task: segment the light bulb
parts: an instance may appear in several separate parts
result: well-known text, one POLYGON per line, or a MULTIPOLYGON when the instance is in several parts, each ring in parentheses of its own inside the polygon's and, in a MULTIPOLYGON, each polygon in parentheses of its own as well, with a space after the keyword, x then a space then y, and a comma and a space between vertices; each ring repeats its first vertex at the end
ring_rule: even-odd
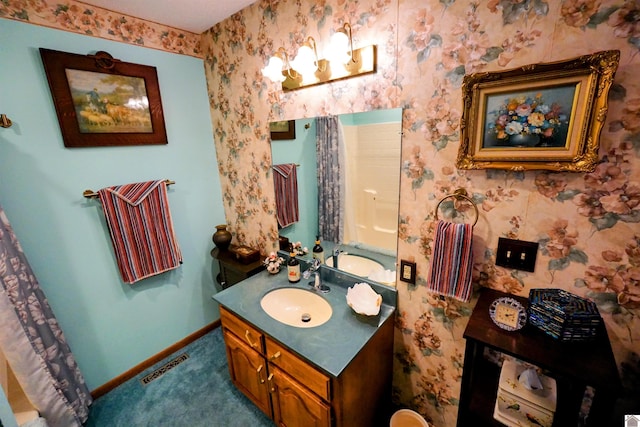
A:
POLYGON ((282 82, 286 79, 282 72, 284 62, 280 57, 276 56, 272 56, 269 61, 266 67, 261 70, 263 75, 268 78, 274 82, 282 82))
POLYGON ((350 53, 349 39, 347 35, 342 31, 336 31, 331 37, 329 45, 324 56, 331 62, 346 64, 351 58, 350 53))
POLYGON ((299 48, 296 58, 291 62, 292 68, 304 76, 310 75, 314 74, 317 69, 317 66, 315 62, 315 55, 313 50, 308 45, 304 45, 299 48))

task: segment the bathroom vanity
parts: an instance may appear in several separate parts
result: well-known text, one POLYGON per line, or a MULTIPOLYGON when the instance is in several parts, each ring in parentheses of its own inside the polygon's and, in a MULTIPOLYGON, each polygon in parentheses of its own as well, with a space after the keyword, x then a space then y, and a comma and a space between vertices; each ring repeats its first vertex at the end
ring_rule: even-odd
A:
POLYGON ((279 426, 356 427, 369 427, 387 424, 390 410, 393 349, 393 322, 397 297, 395 288, 368 282, 383 298, 380 313, 372 317, 357 315, 346 303, 347 287, 366 280, 323 266, 320 270, 322 281, 332 289, 328 294, 316 294, 331 304, 332 316, 323 324, 311 327, 290 326, 271 317, 261 307, 261 299, 269 292, 285 288, 313 289, 305 278, 296 284, 288 283, 286 274, 271 275, 266 272, 261 272, 214 296, 219 303, 230 375, 234 384, 279 426))

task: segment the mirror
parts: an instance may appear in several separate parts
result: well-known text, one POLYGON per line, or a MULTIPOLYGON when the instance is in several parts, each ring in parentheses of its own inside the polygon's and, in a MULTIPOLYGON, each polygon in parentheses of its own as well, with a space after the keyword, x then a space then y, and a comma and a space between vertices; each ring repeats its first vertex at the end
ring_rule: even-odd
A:
MULTIPOLYGON (((342 242, 327 241, 321 236, 326 259, 330 258, 333 247, 339 243, 342 251, 375 259, 387 269, 394 271, 397 247, 399 192, 401 160, 402 108, 386 110, 376 110, 367 112, 346 114, 338 116, 344 142, 344 172, 341 184, 344 207, 342 242)), ((318 185, 316 147, 318 120, 314 118, 295 120, 295 139, 271 141, 272 159, 273 165, 296 164, 299 221, 279 229, 279 235, 288 238, 290 242, 299 242, 311 252, 316 237, 319 233, 318 185)))

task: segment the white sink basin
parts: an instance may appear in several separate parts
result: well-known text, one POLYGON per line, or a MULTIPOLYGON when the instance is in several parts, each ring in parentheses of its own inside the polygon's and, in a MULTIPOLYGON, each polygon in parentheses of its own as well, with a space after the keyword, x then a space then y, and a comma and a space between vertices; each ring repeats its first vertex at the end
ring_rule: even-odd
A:
POLYGON ((268 293, 262 298, 260 304, 263 310, 272 318, 282 323, 295 327, 306 328, 318 326, 323 324, 329 320, 332 314, 332 309, 330 304, 323 298, 314 292, 308 290, 297 288, 279 288, 268 293))
MULTIPOLYGON (((356 255, 343 253, 338 256, 338 269, 362 277, 367 277, 377 272, 383 272, 384 268, 382 264, 368 258, 356 255)), ((333 267, 333 257, 329 256, 325 262, 328 266, 333 267)))

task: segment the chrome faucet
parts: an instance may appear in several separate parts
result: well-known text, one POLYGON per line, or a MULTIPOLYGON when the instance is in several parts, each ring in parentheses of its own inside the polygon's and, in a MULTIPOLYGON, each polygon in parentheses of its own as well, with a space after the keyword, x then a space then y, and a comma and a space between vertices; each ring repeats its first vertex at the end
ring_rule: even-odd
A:
POLYGON ((338 267, 338 260, 340 252, 342 252, 339 245, 336 245, 333 252, 332 256, 333 262, 333 267, 337 269, 338 267))
POLYGON ((308 283, 313 286, 315 290, 324 293, 330 292, 330 288, 328 286, 321 283, 320 265, 321 266, 320 260, 314 258, 311 265, 307 270, 303 272, 303 279, 309 279, 313 273, 315 280, 308 283))

